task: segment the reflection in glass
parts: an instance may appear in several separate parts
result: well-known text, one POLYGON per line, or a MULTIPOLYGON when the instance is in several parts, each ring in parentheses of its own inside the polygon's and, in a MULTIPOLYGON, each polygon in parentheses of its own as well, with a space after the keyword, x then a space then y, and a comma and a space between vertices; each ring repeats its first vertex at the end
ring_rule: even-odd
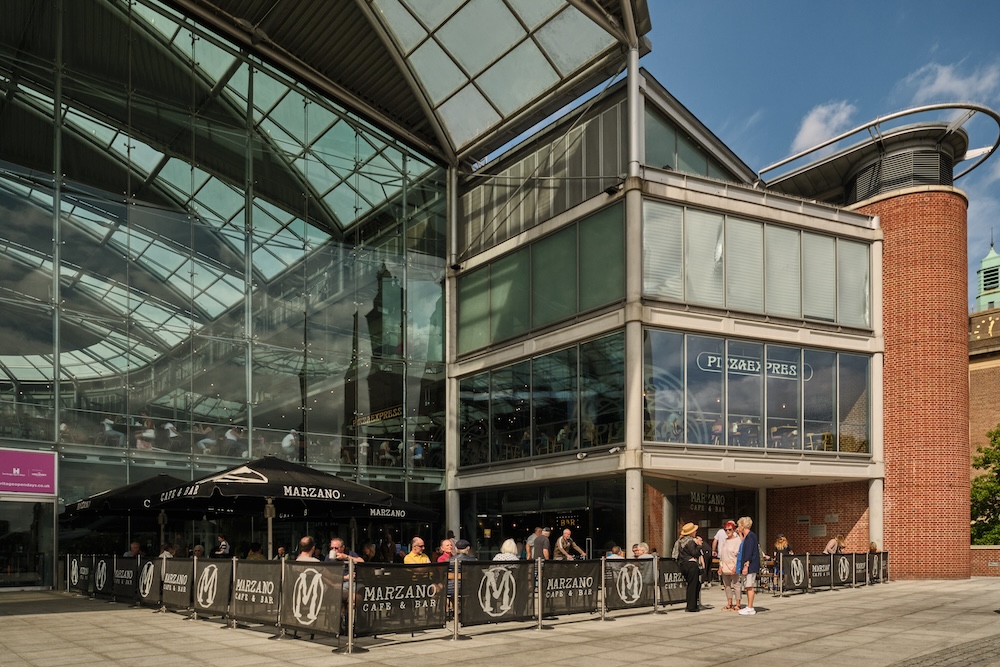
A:
MULTIPOLYGON (((678 333, 650 330, 645 330, 644 335, 644 440, 660 442, 681 442, 685 440, 684 425, 684 377, 683 354, 684 336, 678 333)), ((692 425, 692 431, 697 432, 704 426, 699 422, 697 426, 692 425)), ((707 431, 711 433, 711 424, 707 431)))
POLYGON ((532 359, 532 402, 534 419, 535 449, 538 454, 544 454, 567 450, 574 446, 578 430, 576 421, 578 396, 577 348, 570 348, 532 359))
POLYGON ((759 343, 729 340, 728 344, 727 369, 728 425, 729 443, 741 446, 759 447, 763 445, 761 429, 763 378, 763 345, 759 343))
POLYGON ((808 349, 803 352, 804 365, 803 370, 803 443, 805 448, 814 450, 833 449, 835 428, 834 415, 836 408, 836 354, 832 352, 808 349))
POLYGON ((768 345, 766 349, 766 385, 765 389, 767 405, 766 434, 766 446, 787 449, 797 449, 801 447, 799 412, 800 391, 802 374, 800 364, 801 349, 796 348, 768 345))
POLYGON ((461 466, 472 465, 490 462, 491 421, 490 416, 490 373, 482 373, 461 380, 459 384, 459 431, 460 435, 459 454, 461 466))
POLYGON ((624 333, 617 333, 580 345, 580 405, 579 446, 584 447, 623 442, 625 433, 624 422, 624 380, 625 372, 624 333))
POLYGON ((845 452, 869 453, 869 445, 870 421, 869 389, 870 357, 848 354, 840 354, 839 359, 839 431, 838 450, 845 452))
POLYGON ((720 433, 719 425, 723 425, 724 408, 723 399, 724 339, 695 336, 688 336, 686 353, 687 401, 687 416, 686 421, 688 442, 706 444, 719 444, 720 436, 724 442, 724 434, 720 433))
POLYGON ((493 429, 492 460, 508 460, 530 456, 534 453, 532 438, 530 380, 531 367, 529 362, 522 362, 508 367, 496 370, 492 373, 490 391, 491 414, 493 429))

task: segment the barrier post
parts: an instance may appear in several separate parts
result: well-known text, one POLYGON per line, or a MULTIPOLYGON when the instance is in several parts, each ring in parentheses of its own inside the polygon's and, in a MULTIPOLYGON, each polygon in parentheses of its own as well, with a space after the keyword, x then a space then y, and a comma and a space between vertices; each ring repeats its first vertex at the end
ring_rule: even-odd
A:
POLYGON ((778 553, 778 562, 779 566, 778 573, 778 595, 782 597, 784 593, 783 588, 784 578, 784 574, 783 553, 778 553))
MULTIPOLYGON (((659 568, 659 562, 660 558, 658 553, 653 555, 653 579, 654 587, 653 614, 657 613, 660 602, 659 568)), ((700 607, 701 585, 699 582, 699 605, 700 607)))
POLYGON ((276 625, 278 629, 278 634, 268 638, 271 640, 283 640, 292 639, 287 634, 285 629, 281 622, 281 607, 283 603, 283 594, 285 585, 286 559, 280 560, 281 566, 278 599, 279 611, 277 615, 278 619, 276 625))
POLYGON ((459 585, 461 578, 461 560, 456 558, 453 562, 455 567, 453 572, 448 575, 452 576, 453 586, 452 602, 453 610, 453 633, 451 639, 453 641, 466 640, 470 639, 470 637, 459 634, 459 619, 460 615, 459 602, 459 585))
POLYGON ((355 564, 352 559, 348 559, 348 604, 346 612, 346 619, 348 642, 345 650, 335 649, 334 652, 339 652, 348 654, 369 652, 365 648, 355 645, 354 640, 354 636, 355 616, 356 612, 355 605, 356 585, 355 580, 355 564))
POLYGON ((808 551, 805 555, 805 577, 806 583, 805 592, 808 593, 812 591, 811 568, 810 555, 808 551))
POLYGON ((236 579, 238 560, 235 556, 232 559, 232 566, 230 592, 230 599, 227 611, 227 621, 223 628, 224 629, 237 629, 237 624, 236 620, 233 614, 233 597, 236 587, 236 579))

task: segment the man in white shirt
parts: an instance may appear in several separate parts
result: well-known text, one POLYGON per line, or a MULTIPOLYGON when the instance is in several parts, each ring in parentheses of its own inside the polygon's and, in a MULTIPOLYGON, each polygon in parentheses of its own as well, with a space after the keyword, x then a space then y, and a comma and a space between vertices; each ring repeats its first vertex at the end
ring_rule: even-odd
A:
POLYGON ((299 553, 296 558, 296 562, 320 562, 318 558, 315 557, 315 542, 313 538, 309 536, 301 538, 299 545, 299 553))

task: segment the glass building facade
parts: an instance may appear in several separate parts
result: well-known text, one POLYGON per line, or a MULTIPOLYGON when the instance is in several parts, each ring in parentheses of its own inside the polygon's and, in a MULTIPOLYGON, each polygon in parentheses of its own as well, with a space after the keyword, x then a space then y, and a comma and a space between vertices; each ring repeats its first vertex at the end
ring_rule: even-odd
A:
POLYGON ((158 2, 14 3, 0 33, 0 96, 4 97, 0 182, 4 312, 0 330, 0 438, 60 452, 60 496, 65 502, 164 471, 185 479, 271 453, 387 487, 399 496, 430 503, 443 466, 444 364, 445 179, 442 167, 350 111, 317 94, 158 2), (115 37, 95 50, 74 37, 74 25, 97 23, 115 37))

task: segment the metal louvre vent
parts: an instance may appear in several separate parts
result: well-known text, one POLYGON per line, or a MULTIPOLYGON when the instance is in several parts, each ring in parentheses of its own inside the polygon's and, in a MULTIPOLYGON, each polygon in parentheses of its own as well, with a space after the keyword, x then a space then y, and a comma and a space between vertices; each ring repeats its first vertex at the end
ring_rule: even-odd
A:
POLYGON ((848 203, 854 203, 884 193, 907 187, 922 185, 951 185, 953 181, 953 165, 951 157, 938 151, 923 150, 903 152, 885 156, 862 169, 851 181, 848 188, 848 203))

